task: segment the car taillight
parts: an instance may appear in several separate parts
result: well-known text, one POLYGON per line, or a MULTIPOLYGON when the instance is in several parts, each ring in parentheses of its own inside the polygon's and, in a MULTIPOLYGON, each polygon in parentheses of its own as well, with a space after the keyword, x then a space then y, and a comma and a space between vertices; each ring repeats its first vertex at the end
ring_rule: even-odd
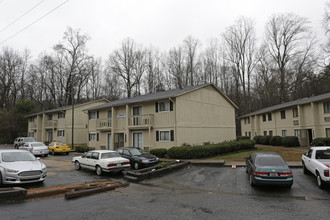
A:
POLYGON ((116 164, 108 164, 107 167, 112 167, 116 166, 116 164))
POLYGON ((267 172, 261 172, 253 171, 254 174, 260 176, 267 176, 270 174, 267 172))
POLYGON ((324 170, 324 175, 325 177, 329 177, 329 170, 324 170))
POLYGON ((129 162, 123 162, 122 165, 129 165, 131 163, 129 162))
POLYGON ((280 176, 291 176, 292 174, 292 172, 282 172, 284 173, 279 173, 280 176))

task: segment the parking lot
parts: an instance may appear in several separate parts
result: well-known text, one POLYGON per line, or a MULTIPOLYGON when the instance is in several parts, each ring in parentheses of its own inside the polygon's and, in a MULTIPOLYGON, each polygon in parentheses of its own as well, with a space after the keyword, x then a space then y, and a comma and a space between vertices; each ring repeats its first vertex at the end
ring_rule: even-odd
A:
MULTIPOLYGON (((291 189, 276 187, 250 187, 244 166, 235 169, 223 167, 192 166, 156 179, 146 180, 138 184, 132 183, 127 187, 121 188, 108 192, 85 197, 73 200, 66 200, 62 197, 58 198, 51 198, 26 202, 0 205, 1 219, 110 219, 127 219, 131 218, 144 219, 285 219, 289 218, 296 219, 329 219, 330 209, 330 189, 321 190, 317 187, 315 177, 304 175, 301 169, 293 169, 294 183, 291 189)), ((81 183, 91 181, 111 179, 124 182, 122 175, 107 174, 100 177, 93 172, 83 170, 79 171, 74 170, 74 166, 70 161, 74 154, 50 156, 40 159, 47 164, 49 175, 43 184, 31 185, 27 187, 47 187, 61 185, 81 183)))

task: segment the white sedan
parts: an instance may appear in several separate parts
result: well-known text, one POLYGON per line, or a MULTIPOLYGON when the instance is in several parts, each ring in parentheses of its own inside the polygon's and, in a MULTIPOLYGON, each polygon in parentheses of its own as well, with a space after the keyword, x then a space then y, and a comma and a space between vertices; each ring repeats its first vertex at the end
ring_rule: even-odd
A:
POLYGON ((75 170, 79 170, 82 168, 93 170, 95 170, 97 175, 102 175, 103 172, 120 172, 125 170, 130 169, 130 161, 127 159, 120 156, 118 152, 114 151, 104 150, 94 150, 86 153, 82 156, 74 157, 73 156, 72 161, 75 165, 75 170))

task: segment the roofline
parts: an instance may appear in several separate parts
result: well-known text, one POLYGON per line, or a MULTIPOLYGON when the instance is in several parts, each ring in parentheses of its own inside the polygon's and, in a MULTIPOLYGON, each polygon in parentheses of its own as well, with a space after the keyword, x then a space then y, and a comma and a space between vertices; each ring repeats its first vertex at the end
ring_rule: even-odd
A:
MULTIPOLYGON (((200 89, 209 86, 211 86, 225 98, 234 108, 239 109, 237 105, 226 95, 215 85, 212 83, 206 83, 208 84, 201 85, 195 88, 188 91, 183 92, 179 94, 173 96, 169 96, 164 98, 152 98, 145 100, 137 102, 135 103, 144 103, 159 100, 170 99, 172 98, 181 96, 189 93, 200 89)), ((106 106, 97 108, 97 106, 93 107, 93 109, 91 110, 86 109, 82 111, 93 111, 97 110, 106 109, 113 107, 123 106, 132 104, 136 104, 134 103, 127 103, 125 104, 115 104, 112 106, 106 106)), ((168 91, 170 91, 169 89, 168 91)))
POLYGON ((260 115, 268 112, 272 112, 277 111, 282 109, 286 109, 295 106, 302 105, 310 103, 318 102, 324 100, 330 99, 330 97, 326 97, 322 98, 321 96, 323 96, 330 93, 326 93, 319 95, 306 98, 303 98, 280 104, 275 105, 260 109, 255 111, 238 117, 238 119, 241 119, 249 116, 260 115), (318 99, 310 100, 313 98, 317 97, 320 96, 320 98, 318 99), (287 106, 282 106, 280 105, 287 104, 287 106), (297 101, 302 101, 301 103, 297 103, 297 101), (280 106, 279 107, 276 108, 276 106, 280 106), (270 109, 270 108, 274 108, 275 109, 270 109), (306 101, 303 100, 306 99, 306 101), (271 110, 268 110, 269 109, 271 110))
MULTIPOLYGON (((26 116, 26 117, 30 117, 40 115, 47 113, 51 113, 60 112, 65 110, 72 109, 72 105, 66 105, 68 106, 63 106, 58 108, 46 110, 41 112, 34 113, 26 116)), ((74 107, 78 107, 89 104, 101 101, 111 102, 108 99, 104 98, 101 99, 95 100, 83 103, 78 104, 74 104, 74 107)))

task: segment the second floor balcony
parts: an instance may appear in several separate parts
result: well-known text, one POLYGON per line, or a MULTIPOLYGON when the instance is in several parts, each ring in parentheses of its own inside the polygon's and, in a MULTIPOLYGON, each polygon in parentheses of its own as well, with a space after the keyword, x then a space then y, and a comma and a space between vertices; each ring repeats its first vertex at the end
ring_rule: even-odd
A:
POLYGON ((131 129, 138 128, 136 129, 147 128, 152 127, 154 123, 154 115, 152 114, 148 114, 146 115, 139 115, 129 116, 128 119, 128 127, 131 129))
POLYGON ((107 131, 111 130, 112 126, 112 121, 109 117, 108 119, 101 119, 96 122, 96 126, 97 130, 107 131))
POLYGON ((56 120, 49 120, 45 122, 45 127, 46 129, 57 128, 58 124, 58 121, 56 120))

